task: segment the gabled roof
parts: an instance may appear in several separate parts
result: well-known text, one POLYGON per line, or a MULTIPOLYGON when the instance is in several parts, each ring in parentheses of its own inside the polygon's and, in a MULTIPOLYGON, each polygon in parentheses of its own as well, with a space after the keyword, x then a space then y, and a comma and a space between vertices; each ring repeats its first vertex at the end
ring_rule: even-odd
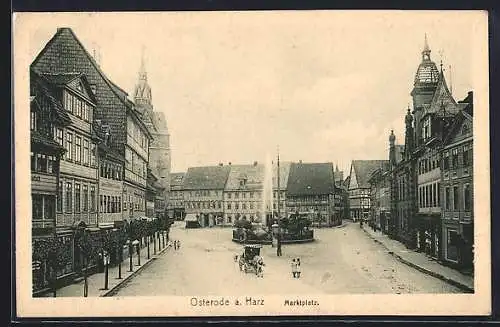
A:
POLYGON ((290 171, 288 179, 287 194, 293 196, 321 195, 334 193, 334 188, 333 163, 292 163, 290 167, 290 171))
POLYGON ((443 72, 441 71, 439 76, 439 80, 435 91, 429 107, 424 108, 424 112, 423 116, 429 113, 436 113, 440 114, 444 113, 451 114, 456 114, 459 110, 456 102, 448 88, 446 82, 443 72))
POLYGON ((203 167, 193 167, 189 168, 184 178, 183 188, 186 190, 209 190, 224 189, 230 170, 230 166, 207 166, 203 167))
POLYGON ((61 85, 65 85, 69 84, 69 83, 82 75, 81 73, 73 72, 70 72, 66 73, 42 73, 43 76, 51 83, 58 86, 61 85))
POLYGON ((372 173, 376 170, 380 168, 388 167, 389 163, 389 160, 352 160, 352 167, 356 176, 357 183, 359 188, 369 188, 370 186, 368 181, 372 173))
POLYGON ((265 171, 265 166, 261 164, 251 165, 234 165, 229 166, 230 170, 226 184, 225 189, 227 190, 250 189, 261 189, 263 184, 265 171), (240 186, 240 182, 244 179, 246 179, 246 183, 244 188, 240 186))
MULTIPOLYGON (((30 82, 33 89, 40 93, 40 95, 46 98, 57 118, 62 124, 66 125, 71 124, 72 121, 70 117, 60 101, 58 100, 52 95, 53 91, 53 87, 47 79, 33 70, 30 70, 30 82)), ((40 105, 39 101, 35 95, 30 102, 31 105, 41 106, 40 105)))
POLYGON ((74 80, 78 79, 82 80, 85 89, 88 96, 93 104, 95 105, 97 104, 97 100, 91 88, 87 78, 83 73, 76 72, 54 73, 47 73, 45 72, 40 74, 46 79, 53 85, 56 87, 66 87, 70 85, 74 80))
POLYGON ((51 45, 57 41, 63 33, 67 33, 75 40, 85 56, 94 68, 111 90, 117 97, 125 106, 130 113, 137 118, 138 122, 142 126, 149 138, 153 138, 150 132, 138 115, 134 107, 134 103, 127 98, 128 93, 126 92, 109 79, 104 73, 98 64, 95 60, 89 53, 78 38, 71 28, 64 27, 62 28, 57 28, 57 32, 55 34, 47 43, 34 60, 31 65, 31 67, 35 67, 38 62, 43 56, 47 50, 51 47, 51 45))
POLYGON ((466 112, 468 111, 462 110, 454 117, 450 127, 447 132, 444 138, 444 143, 446 144, 450 142, 457 133, 462 125, 462 123, 466 120, 470 122, 471 129, 472 127, 473 117, 466 112))
POLYGON ((170 183, 171 187, 176 186, 182 186, 185 175, 184 171, 179 173, 171 173, 170 176, 170 183))

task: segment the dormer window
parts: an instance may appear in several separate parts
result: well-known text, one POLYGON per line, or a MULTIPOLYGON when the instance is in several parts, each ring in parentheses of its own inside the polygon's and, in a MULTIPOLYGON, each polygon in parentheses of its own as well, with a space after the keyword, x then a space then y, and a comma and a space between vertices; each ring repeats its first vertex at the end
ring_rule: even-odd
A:
POLYGON ((76 89, 81 92, 83 92, 83 88, 81 84, 82 83, 78 83, 76 86, 76 89))
POLYGON ((431 134, 431 125, 430 118, 428 117, 424 120, 422 128, 422 135, 424 140, 430 138, 431 134))
POLYGON ((467 135, 469 133, 470 129, 469 125, 468 124, 464 124, 462 127, 462 135, 467 135))

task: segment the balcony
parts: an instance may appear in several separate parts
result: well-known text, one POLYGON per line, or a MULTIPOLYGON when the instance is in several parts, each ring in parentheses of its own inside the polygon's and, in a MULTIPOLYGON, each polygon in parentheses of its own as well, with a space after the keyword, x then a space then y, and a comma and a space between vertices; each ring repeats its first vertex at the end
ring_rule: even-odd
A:
POLYGON ((53 219, 51 220, 38 220, 38 219, 32 221, 32 228, 42 229, 43 228, 54 228, 55 224, 53 219))

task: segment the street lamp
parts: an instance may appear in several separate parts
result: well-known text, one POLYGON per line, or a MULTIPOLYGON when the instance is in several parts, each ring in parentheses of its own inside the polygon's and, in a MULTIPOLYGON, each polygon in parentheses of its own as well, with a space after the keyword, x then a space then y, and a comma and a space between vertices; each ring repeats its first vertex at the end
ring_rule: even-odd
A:
POLYGON ((139 242, 137 239, 133 241, 132 244, 133 248, 135 245, 136 249, 138 258, 138 264, 136 265, 140 266, 141 265, 140 262, 140 249, 139 242))

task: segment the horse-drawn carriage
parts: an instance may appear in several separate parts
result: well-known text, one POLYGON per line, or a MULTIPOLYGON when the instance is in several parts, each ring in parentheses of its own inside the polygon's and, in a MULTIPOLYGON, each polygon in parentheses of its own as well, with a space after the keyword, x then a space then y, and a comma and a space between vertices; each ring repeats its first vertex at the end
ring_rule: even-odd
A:
POLYGON ((253 272, 258 276, 262 276, 262 268, 265 264, 264 265, 263 259, 260 255, 260 250, 263 246, 260 244, 244 244, 244 250, 242 254, 238 256, 238 263, 240 270, 246 272, 244 273, 253 272))

